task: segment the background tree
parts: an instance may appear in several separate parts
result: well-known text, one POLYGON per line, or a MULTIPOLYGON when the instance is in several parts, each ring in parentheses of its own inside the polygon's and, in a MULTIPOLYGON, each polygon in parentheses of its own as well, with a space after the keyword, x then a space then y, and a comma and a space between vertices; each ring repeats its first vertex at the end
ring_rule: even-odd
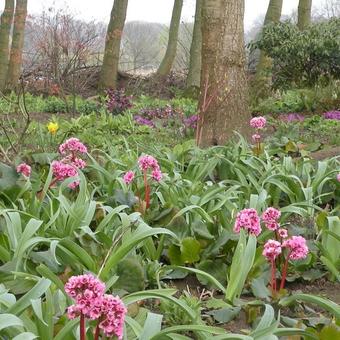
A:
POLYGON ((25 26, 27 14, 27 0, 17 0, 16 3, 14 18, 14 24, 13 29, 11 49, 7 77, 7 82, 6 87, 11 89, 16 87, 21 73, 22 60, 24 41, 25 30, 25 26))
POLYGON ((4 10, 1 16, 0 29, 0 91, 2 91, 5 85, 8 67, 10 50, 10 37, 11 29, 13 18, 15 5, 14 0, 6 0, 4 10))
POLYGON ((178 37, 180 22, 181 15, 183 4, 183 0, 174 0, 174 4, 173 8, 171 21, 169 31, 168 42, 166 51, 163 59, 156 73, 156 75, 161 77, 165 76, 169 74, 176 56, 178 37))
POLYGON ((202 0, 196 0, 195 20, 194 25, 193 31, 192 40, 190 51, 190 56, 189 69, 187 79, 187 84, 186 84, 188 88, 195 86, 195 87, 199 87, 200 85, 201 58, 202 41, 201 20, 202 0))
POLYGON ((310 25, 311 21, 311 20, 312 0, 299 0, 298 11, 298 26, 300 30, 303 30, 310 25))
MULTIPOLYGON (((266 94, 270 81, 269 77, 272 65, 271 60, 265 53, 262 49, 261 49, 256 71, 255 81, 252 87, 255 89, 255 97, 262 97, 266 94)), ((264 27, 271 23, 275 23, 280 21, 282 10, 283 0, 270 0, 264 21, 264 27)))
POLYGON ((197 142, 199 146, 205 147, 211 145, 223 144, 232 137, 234 129, 242 134, 247 134, 250 115, 248 108, 247 85, 245 70, 244 25, 244 0, 205 0, 202 9, 202 61, 201 84, 201 94, 199 102, 199 117, 197 133, 197 142))
POLYGON ((125 22, 128 3, 128 0, 114 0, 113 8, 112 8, 110 20, 107 30, 103 63, 101 71, 100 81, 99 85, 101 89, 110 88, 116 88, 117 82, 118 67, 120 51, 121 39, 122 34, 125 22))
POLYGON ((161 33, 164 28, 162 24, 134 21, 125 24, 122 40, 120 65, 121 69, 128 71, 133 71, 137 73, 141 71, 153 69, 159 65, 160 57, 160 39, 161 33))

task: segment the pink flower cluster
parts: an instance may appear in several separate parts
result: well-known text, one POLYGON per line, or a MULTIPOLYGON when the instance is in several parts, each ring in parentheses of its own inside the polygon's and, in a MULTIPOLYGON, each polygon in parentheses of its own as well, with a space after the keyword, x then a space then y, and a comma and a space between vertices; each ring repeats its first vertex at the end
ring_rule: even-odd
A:
MULTIPOLYGON (((260 219, 255 209, 246 209, 242 210, 237 214, 235 223, 234 228, 234 232, 239 233, 241 228, 245 229, 256 236, 260 234, 262 230, 260 222, 262 218, 262 221, 268 229, 273 231, 277 230, 280 226, 278 221, 281 215, 280 211, 272 207, 268 207, 263 213, 260 219)), ((282 235, 285 235, 284 231, 288 232, 284 229, 281 230, 282 235)))
POLYGON ((59 146, 59 153, 63 155, 67 154, 69 152, 73 154, 78 152, 83 154, 87 153, 87 149, 85 145, 77 138, 71 138, 67 140, 64 143, 59 146))
POLYGON ((338 173, 336 177, 338 182, 340 182, 340 173, 338 173))
POLYGON ((246 209, 242 210, 237 214, 235 223, 234 228, 235 233, 239 233, 241 228, 242 229, 248 230, 248 232, 257 236, 261 233, 260 217, 258 215, 256 210, 251 208, 252 209, 246 209))
POLYGON ((307 255, 309 250, 308 249, 305 238, 301 236, 292 236, 291 238, 283 242, 282 247, 288 248, 289 252, 289 259, 293 260, 297 260, 301 259, 306 258, 307 255))
POLYGON ((157 160, 153 157, 149 155, 146 155, 139 157, 138 162, 139 167, 141 171, 146 171, 149 169, 156 170, 154 169, 159 169, 159 166, 157 160))
POLYGON ((133 171, 129 171, 125 173, 123 177, 124 182, 127 184, 129 184, 134 180, 135 174, 133 171))
MULTIPOLYGON (((58 161, 53 161, 51 165, 54 177, 56 181, 62 181, 70 177, 74 177, 79 175, 78 170, 85 168, 86 164, 84 160, 77 156, 78 153, 82 154, 87 153, 87 147, 76 138, 70 138, 63 143, 59 147, 59 153, 66 156, 62 160, 58 161)), ((79 181, 75 181, 69 184, 70 189, 75 189, 79 185, 79 181)))
POLYGON ((152 174, 151 175, 154 180, 159 181, 162 179, 162 173, 161 173, 159 165, 156 159, 153 157, 149 155, 146 155, 139 157, 138 162, 139 168, 144 172, 151 168, 152 172, 152 174))
POLYGON ((299 260, 305 258, 307 255, 309 250, 304 237, 300 236, 293 236, 289 239, 285 240, 282 244, 279 242, 271 239, 266 242, 264 246, 263 255, 269 260, 275 260, 276 257, 281 254, 283 248, 288 248, 288 258, 291 260, 299 260))
POLYGON ((250 125, 252 128, 259 129, 263 129, 266 125, 266 119, 264 117, 260 116, 259 117, 255 117, 250 120, 250 125))
POLYGON ((270 239, 265 243, 263 253, 263 257, 264 256, 270 261, 276 260, 275 259, 276 257, 280 255, 282 251, 281 247, 281 243, 275 240, 270 239))
POLYGON ((159 182, 162 178, 163 176, 158 163, 156 159, 153 157, 149 155, 146 155, 139 157, 138 162, 139 167, 141 171, 145 172, 149 169, 153 170, 152 171, 151 175, 153 179, 159 182))
POLYGON ((106 336, 111 337, 115 335, 121 340, 123 336, 123 330, 125 317, 127 310, 123 303, 118 296, 115 296, 104 294, 105 290, 105 285, 97 278, 90 274, 71 277, 65 285, 65 291, 69 296, 75 300, 75 304, 68 307, 67 313, 70 320, 77 317, 81 314, 87 318, 93 320, 99 319, 99 328, 102 329, 106 336))
POLYGON ((31 173, 31 168, 28 164, 24 163, 20 163, 22 164, 19 164, 16 168, 17 173, 24 175, 26 177, 30 177, 31 173))
MULTIPOLYGON (((152 179, 153 179, 158 182, 162 179, 163 175, 160 169, 160 167, 156 159, 153 157, 149 155, 145 155, 140 157, 139 156, 138 163, 139 167, 141 171, 145 173, 150 169, 152 170, 151 175, 152 179)), ((126 184, 131 184, 134 179, 135 175, 133 171, 129 171, 124 174, 123 179, 126 184)))
POLYGON ((85 317, 93 320, 98 318, 101 314, 102 299, 105 289, 105 285, 97 279, 97 278, 90 274, 84 274, 86 275, 72 276, 65 285, 65 291, 69 296, 75 300, 76 304, 69 307, 68 310, 68 316, 71 320, 82 313, 85 317))
POLYGON ((279 228, 280 225, 279 225, 278 221, 281 215, 281 212, 278 210, 272 207, 268 207, 263 213, 262 216, 262 220, 268 229, 273 231, 279 228))
POLYGON ((123 333, 124 321, 127 310, 121 300, 118 296, 108 295, 104 295, 101 311, 102 313, 103 321, 100 322, 99 326, 107 337, 111 337, 115 335, 120 339, 124 338, 123 337, 123 333))
POLYGON ((278 235, 282 238, 286 238, 288 237, 288 233, 287 229, 281 228, 277 230, 278 235))

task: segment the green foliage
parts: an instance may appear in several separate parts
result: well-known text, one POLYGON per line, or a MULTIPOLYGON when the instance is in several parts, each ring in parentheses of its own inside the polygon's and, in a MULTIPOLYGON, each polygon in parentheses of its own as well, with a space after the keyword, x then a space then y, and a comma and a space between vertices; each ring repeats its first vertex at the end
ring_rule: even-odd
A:
POLYGON ((340 43, 340 21, 337 17, 328 21, 313 24, 304 31, 300 31, 296 25, 291 23, 281 23, 268 25, 265 27, 259 40, 253 44, 253 48, 258 48, 262 50, 270 57, 274 60, 274 67, 273 71, 274 79, 274 87, 279 88, 288 88, 291 86, 309 87, 317 84, 321 81, 325 83, 332 79, 340 79, 340 61, 339 57, 340 43))

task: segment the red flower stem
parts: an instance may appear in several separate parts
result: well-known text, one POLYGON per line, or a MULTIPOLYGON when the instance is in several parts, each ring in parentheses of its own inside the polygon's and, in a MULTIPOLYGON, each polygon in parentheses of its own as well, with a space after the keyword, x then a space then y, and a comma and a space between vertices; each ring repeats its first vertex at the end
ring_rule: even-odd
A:
POLYGON ((83 314, 80 314, 80 340, 86 340, 86 333, 85 322, 85 318, 83 314))
POLYGON ((145 195, 146 209, 148 209, 150 205, 150 190, 147 179, 147 170, 144 170, 144 181, 145 191, 145 195))
POLYGON ((99 338, 100 329, 99 326, 100 321, 98 320, 97 326, 96 327, 94 336, 94 340, 98 340, 99 338))
POLYGON ((275 273, 276 275, 275 268, 276 270, 275 264, 275 260, 273 260, 275 259, 271 260, 271 286, 272 294, 273 296, 276 291, 276 282, 275 273))
POLYGON ((282 276, 280 286, 280 290, 283 289, 284 289, 286 278, 287 274, 288 264, 290 254, 289 252, 286 258, 282 272, 282 276))

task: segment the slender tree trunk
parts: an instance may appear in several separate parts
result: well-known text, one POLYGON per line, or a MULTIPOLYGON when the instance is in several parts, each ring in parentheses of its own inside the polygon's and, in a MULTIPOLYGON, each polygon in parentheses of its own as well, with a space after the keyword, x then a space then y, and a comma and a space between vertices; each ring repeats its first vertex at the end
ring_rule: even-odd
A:
POLYGON ((162 77, 167 76, 170 72, 174 61, 176 56, 178 37, 182 7, 183 7, 183 0, 174 0, 174 3, 172 15, 169 31, 168 43, 165 55, 155 75, 162 77))
POLYGON ((7 83, 6 87, 11 89, 16 87, 21 73, 22 62, 22 58, 24 43, 25 26, 27 14, 27 0, 16 0, 16 6, 15 10, 13 32, 11 49, 7 77, 7 83))
POLYGON ((190 51, 190 55, 189 70, 187 78, 186 84, 188 88, 193 87, 199 87, 200 85, 201 60, 202 41, 201 20, 202 0, 196 0, 196 5, 195 18, 192 41, 190 51))
POLYGON ((114 0, 113 8, 112 8, 110 20, 107 31, 106 38, 104 56, 99 85, 100 89, 113 88, 114 90, 117 86, 117 80, 119 59, 120 53, 121 37, 125 22, 128 3, 128 0, 114 0))
POLYGON ((234 130, 247 135, 250 116, 248 108, 247 83, 245 69, 244 26, 244 0, 206 0, 203 2, 202 15, 202 60, 201 83, 201 93, 199 103, 199 117, 197 133, 197 144, 202 147, 223 144, 234 135, 234 130))
POLYGON ((310 25, 311 21, 311 20, 312 0, 299 0, 298 13, 298 27, 301 31, 305 29, 310 25))
MULTIPOLYGON (((263 51, 260 51, 259 59, 256 70, 255 82, 253 86, 257 88, 256 91, 256 96, 263 97, 267 91, 266 91, 271 82, 270 79, 270 75, 272 67, 272 62, 271 58, 267 57, 263 51)), ((280 21, 281 15, 282 10, 283 0, 270 0, 264 22, 264 26, 265 26, 271 23, 275 23, 280 21)))
POLYGON ((3 12, 1 16, 0 31, 0 91, 4 90, 7 75, 9 60, 10 49, 9 45, 10 39, 11 27, 13 19, 15 5, 14 0, 5 0, 5 7, 3 12))

